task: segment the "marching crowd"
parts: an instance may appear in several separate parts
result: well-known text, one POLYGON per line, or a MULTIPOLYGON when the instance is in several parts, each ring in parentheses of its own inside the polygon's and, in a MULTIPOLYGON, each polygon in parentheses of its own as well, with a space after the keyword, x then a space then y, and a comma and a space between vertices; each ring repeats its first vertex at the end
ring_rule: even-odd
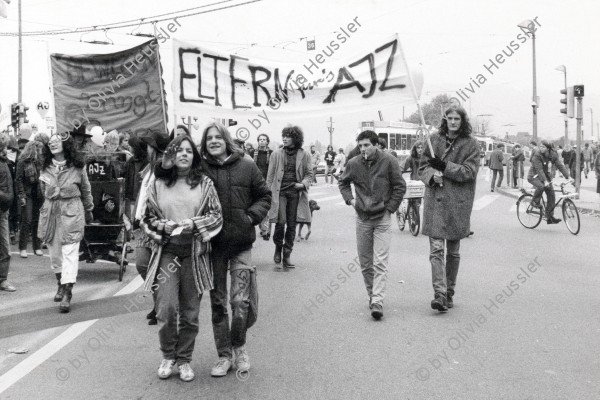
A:
MULTIPOLYGON (((249 143, 236 142, 225 126, 214 122, 204 128, 199 145, 193 142, 188 130, 182 125, 170 134, 147 133, 139 136, 113 133, 106 136, 105 151, 125 153, 127 160, 119 175, 124 178, 126 213, 136 231, 136 267, 156 304, 147 317, 149 324, 157 324, 162 359, 157 374, 163 380, 173 375, 176 365, 183 382, 195 379, 190 363, 199 326, 198 315, 202 296, 208 293, 211 305, 214 339, 218 357, 210 375, 225 376, 234 366, 240 371, 249 371, 250 361, 246 347, 247 330, 257 321, 258 301, 255 267, 252 262, 252 248, 256 238, 256 225, 263 240, 274 240, 274 262, 281 268, 295 268, 292 259, 297 223, 310 226, 313 206, 307 193, 316 182, 316 169, 322 159, 314 145, 304 151, 304 133, 298 126, 286 126, 282 131, 282 146, 271 150, 269 135, 258 135, 256 149, 249 143)), ((481 153, 464 108, 452 107, 447 109, 438 132, 431 135, 429 143, 417 141, 403 166, 374 131, 366 130, 357 135, 357 146, 347 155, 329 145, 324 155, 326 184, 336 179, 344 201, 355 210, 357 250, 372 317, 377 321, 383 317, 392 214, 405 212, 406 183, 401 173, 410 173, 411 180, 420 180, 426 185, 422 229, 429 238, 433 296, 430 307, 443 313, 453 307, 460 260, 460 240, 470 235, 470 220, 481 153)), ((10 260, 10 240, 18 229, 20 257, 27 257, 27 244, 31 236, 34 255, 42 255, 42 247, 46 245, 58 286, 55 298, 61 312, 69 312, 78 271, 79 249, 86 224, 94 220, 94 205, 84 157, 92 148, 86 127, 51 135, 37 134, 20 146, 5 134, 0 134, 0 290, 16 291, 7 279, 10 260), (19 230, 13 221, 16 212, 19 230)), ((551 145, 545 143, 534 156, 534 166, 546 172, 549 159, 568 176, 551 145)), ((542 192, 551 178, 537 176, 529 180, 542 192)), ((594 168, 600 183, 600 157, 596 157, 594 168)), ((524 158, 521 152, 513 157, 519 162, 524 158)), ((562 157, 571 150, 564 148, 562 157)))

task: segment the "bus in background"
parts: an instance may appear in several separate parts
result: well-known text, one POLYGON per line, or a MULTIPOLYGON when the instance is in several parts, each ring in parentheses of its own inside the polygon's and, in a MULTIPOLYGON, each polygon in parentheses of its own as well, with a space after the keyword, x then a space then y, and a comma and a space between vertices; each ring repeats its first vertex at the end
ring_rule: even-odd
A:
POLYGON ((418 140, 417 134, 418 124, 399 121, 382 121, 372 120, 360 122, 357 134, 365 130, 372 130, 377 134, 379 138, 383 138, 386 142, 390 151, 395 151, 402 166, 410 153, 413 144, 418 140))

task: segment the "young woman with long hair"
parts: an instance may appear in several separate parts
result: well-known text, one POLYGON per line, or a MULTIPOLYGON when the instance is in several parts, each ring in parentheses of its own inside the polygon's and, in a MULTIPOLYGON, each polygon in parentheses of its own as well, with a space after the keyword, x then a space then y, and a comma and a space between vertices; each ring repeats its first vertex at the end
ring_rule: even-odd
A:
POLYGON ((213 377, 225 376, 235 363, 239 372, 247 372, 250 367, 249 359, 246 349, 246 332, 255 323, 257 316, 257 296, 255 268, 252 264, 252 246, 256 239, 255 227, 265 218, 271 202, 271 194, 259 169, 250 157, 245 157, 243 151, 234 143, 228 130, 222 125, 213 122, 204 129, 201 144, 202 167, 215 184, 223 210, 223 229, 213 242, 211 257, 213 263, 215 288, 211 292, 212 320, 214 336, 219 359, 210 372, 213 377), (228 300, 227 277, 228 269, 231 276, 231 289, 229 302, 231 306, 232 320, 230 329, 227 304, 228 300))
MULTIPOLYGON (((419 180, 418 174, 424 148, 424 142, 418 139, 413 145, 409 157, 405 161, 402 173, 410 173, 410 180, 419 180)), ((408 203, 408 199, 403 199, 399 208, 397 211, 398 224, 401 231, 404 229, 408 203)), ((421 205, 421 199, 416 199, 417 203, 421 205)))
POLYGON ((69 312, 73 286, 76 282, 78 270, 80 242, 83 238, 85 223, 93 220, 92 211, 94 207, 90 184, 84 166, 83 158, 75 148, 73 139, 69 132, 52 135, 48 144, 44 146, 43 153, 44 163, 39 179, 41 190, 45 200, 40 212, 38 227, 38 238, 47 245, 50 257, 51 267, 55 274, 58 282, 58 290, 54 298, 54 302, 60 302, 60 312, 69 312))
POLYGON ((156 165, 155 176, 148 186, 147 209, 141 226, 145 233, 153 242, 152 256, 144 287, 156 291, 156 315, 159 327, 159 340, 163 358, 158 371, 159 378, 166 379, 172 374, 174 365, 178 365, 180 380, 191 381, 195 376, 190 364, 198 329, 198 317, 201 297, 204 293, 213 289, 213 274, 210 257, 210 240, 220 232, 223 222, 220 202, 212 182, 202 171, 199 153, 188 135, 180 135, 171 141, 161 163, 156 165))
POLYGON ((37 232, 40 209, 43 203, 43 197, 40 190, 39 179, 40 173, 43 166, 43 161, 42 154, 44 145, 40 142, 36 141, 30 141, 25 146, 17 162, 16 175, 15 179, 18 204, 21 208, 19 243, 20 254, 22 258, 27 258, 27 247, 30 235, 32 238, 32 246, 35 254, 39 256, 43 255, 40 241, 37 236, 37 232))

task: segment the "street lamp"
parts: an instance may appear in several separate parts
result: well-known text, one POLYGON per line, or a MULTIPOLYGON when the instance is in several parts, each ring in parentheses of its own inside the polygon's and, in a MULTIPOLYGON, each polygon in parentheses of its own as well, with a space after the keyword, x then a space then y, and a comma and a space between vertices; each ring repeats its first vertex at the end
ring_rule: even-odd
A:
POLYGON ((537 141, 537 111, 538 103, 536 81, 536 66, 535 43, 535 25, 534 21, 530 20, 526 20, 517 25, 519 27, 526 30, 530 33, 532 38, 533 60, 533 97, 532 101, 533 117, 533 140, 537 141))
MULTIPOLYGON (((555 70, 560 71, 564 73, 564 89, 567 90, 567 73, 566 66, 564 65, 560 65, 555 68, 555 70)), ((565 113, 564 118, 565 127, 564 144, 568 143, 568 117, 565 113)))
POLYGON ((594 136, 593 121, 593 110, 591 107, 588 109, 591 113, 591 137, 592 141, 594 140, 594 136))

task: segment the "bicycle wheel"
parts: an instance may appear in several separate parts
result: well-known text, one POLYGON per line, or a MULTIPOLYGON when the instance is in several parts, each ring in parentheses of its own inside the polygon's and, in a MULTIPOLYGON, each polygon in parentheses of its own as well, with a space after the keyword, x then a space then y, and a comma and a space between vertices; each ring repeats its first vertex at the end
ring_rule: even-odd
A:
POLYGON ((408 206, 408 212, 407 210, 408 217, 409 229, 413 236, 418 236, 420 229, 420 220, 419 209, 414 202, 410 202, 408 206))
POLYGON ((580 228, 580 220, 578 210, 574 202, 570 199, 565 199, 562 205, 562 209, 563 219, 568 229, 573 235, 578 235, 580 228))
POLYGON ((517 202, 517 216, 519 221, 525 228, 532 229, 536 228, 540 223, 542 219, 542 212, 540 207, 536 207, 532 205, 533 196, 529 194, 525 194, 520 196, 517 202))
POLYGON ((401 205, 400 207, 396 212, 396 220, 398 227, 400 231, 403 231, 405 226, 405 216, 402 215, 401 205))

